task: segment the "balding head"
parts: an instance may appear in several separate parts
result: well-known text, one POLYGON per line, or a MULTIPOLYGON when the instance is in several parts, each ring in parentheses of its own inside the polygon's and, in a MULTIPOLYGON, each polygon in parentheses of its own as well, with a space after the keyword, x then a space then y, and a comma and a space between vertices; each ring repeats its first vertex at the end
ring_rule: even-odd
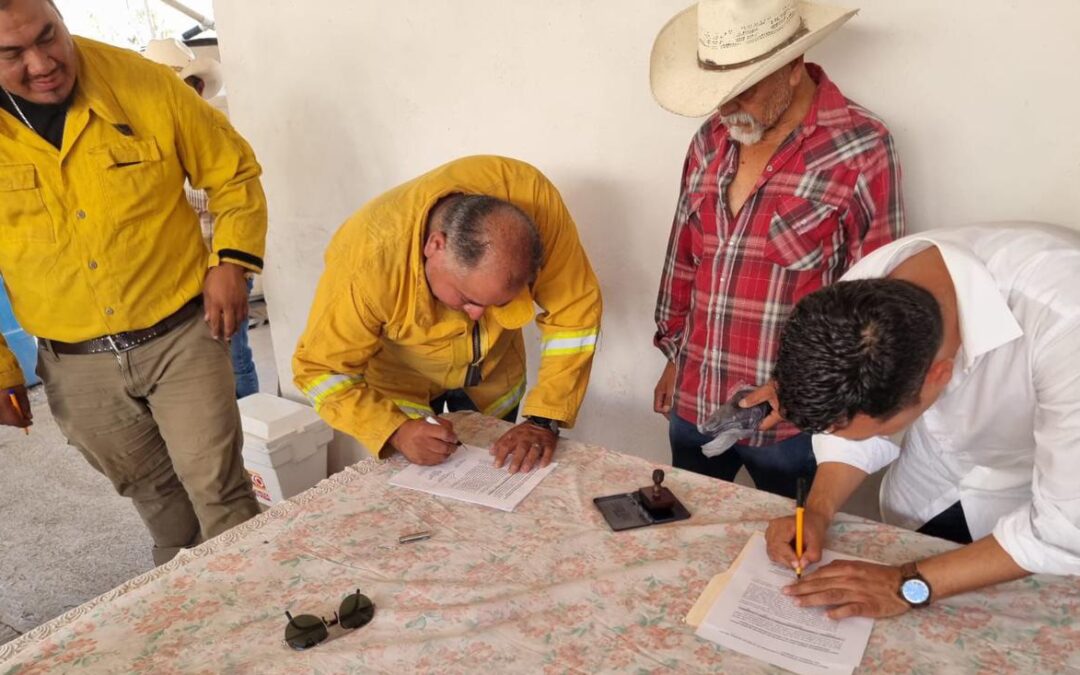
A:
POLYGON ((437 226, 446 236, 448 248, 453 262, 463 271, 471 271, 482 267, 506 272, 508 283, 515 285, 530 283, 534 280, 542 262, 543 248, 536 226, 528 216, 512 203, 488 196, 459 194, 448 197, 441 206, 437 226))
POLYGON ((526 214, 513 204, 490 196, 455 194, 441 200, 430 215, 424 247, 425 271, 431 291, 438 300, 450 307, 464 312, 475 320, 482 315, 486 307, 503 305, 514 299, 524 288, 535 280, 543 260, 543 246, 536 226, 526 214))

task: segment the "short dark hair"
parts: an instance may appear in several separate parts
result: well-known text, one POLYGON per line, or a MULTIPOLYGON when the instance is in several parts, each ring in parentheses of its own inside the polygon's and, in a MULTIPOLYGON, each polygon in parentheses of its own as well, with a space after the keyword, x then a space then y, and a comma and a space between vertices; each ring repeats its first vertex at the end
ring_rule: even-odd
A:
POLYGON ((536 225, 528 215, 513 203, 486 195, 472 194, 458 194, 447 198, 445 210, 439 227, 446 235, 448 247, 457 261, 467 269, 474 269, 490 249, 492 242, 485 224, 487 217, 499 211, 511 212, 521 223, 521 233, 525 241, 525 251, 528 264, 528 279, 534 280, 543 262, 543 246, 536 225))
POLYGON ((917 401, 925 378, 943 340, 943 320, 938 302, 929 291, 907 281, 892 279, 872 279, 841 282, 806 296, 795 307, 782 332, 777 360, 773 374, 783 417, 808 433, 820 433, 832 427, 847 425, 859 412, 877 419, 887 419, 917 401))

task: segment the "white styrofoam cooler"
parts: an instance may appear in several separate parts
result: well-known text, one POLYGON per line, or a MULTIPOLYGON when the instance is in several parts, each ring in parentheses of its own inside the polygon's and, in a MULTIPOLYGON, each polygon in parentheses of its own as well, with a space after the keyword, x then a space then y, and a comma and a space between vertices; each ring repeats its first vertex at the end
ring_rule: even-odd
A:
POLYGON ((333 431, 310 407, 290 400, 259 392, 238 401, 244 433, 243 457, 245 468, 251 476, 253 488, 259 501, 271 505, 279 503, 313 486, 327 477, 327 446, 333 436, 333 431))

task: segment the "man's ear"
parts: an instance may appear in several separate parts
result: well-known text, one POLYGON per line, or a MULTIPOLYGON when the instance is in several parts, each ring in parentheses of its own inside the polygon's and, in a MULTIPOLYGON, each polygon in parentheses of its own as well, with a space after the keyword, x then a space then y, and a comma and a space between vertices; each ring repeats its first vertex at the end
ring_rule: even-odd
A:
POLYGON ((446 249, 446 234, 440 230, 433 229, 429 234, 425 243, 423 251, 426 258, 430 258, 437 253, 446 249))
POLYGON ((793 88, 797 87, 801 82, 806 73, 804 66, 804 56, 801 55, 789 63, 791 69, 788 76, 789 85, 793 88))
POLYGON ((954 359, 949 358, 934 361, 931 365, 927 373, 924 384, 924 389, 930 387, 933 391, 938 392, 943 391, 950 381, 954 370, 954 359))

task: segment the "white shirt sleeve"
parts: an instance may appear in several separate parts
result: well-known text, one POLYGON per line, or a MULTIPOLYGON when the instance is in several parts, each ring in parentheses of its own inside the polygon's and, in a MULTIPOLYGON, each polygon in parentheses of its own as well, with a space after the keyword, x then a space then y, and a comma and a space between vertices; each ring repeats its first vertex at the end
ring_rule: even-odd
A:
POLYGON ((893 462, 899 456, 899 447, 887 438, 875 437, 861 441, 854 441, 827 434, 817 434, 812 437, 813 448, 816 460, 819 465, 825 462, 839 462, 853 466, 869 474, 873 474, 893 462))
POLYGON ((1032 502, 1001 518, 992 534, 1018 565, 1029 572, 1062 575, 1080 575, 1080 479, 1080 377, 1080 342, 1071 329, 1052 344, 1037 349, 1033 371, 1037 402, 1034 433, 1036 445, 1032 484, 1032 502))

